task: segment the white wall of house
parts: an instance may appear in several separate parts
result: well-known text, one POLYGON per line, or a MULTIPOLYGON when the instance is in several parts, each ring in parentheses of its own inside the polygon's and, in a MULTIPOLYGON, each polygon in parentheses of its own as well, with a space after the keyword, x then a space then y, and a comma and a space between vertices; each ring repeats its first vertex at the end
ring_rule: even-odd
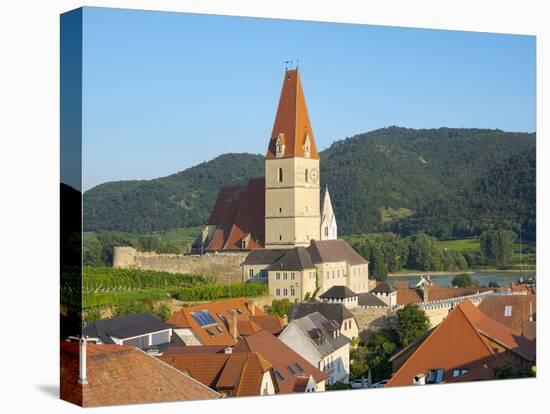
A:
POLYGON ((269 286, 269 294, 277 299, 289 299, 292 303, 296 300, 303 301, 308 292, 311 296, 315 292, 316 286, 316 272, 314 268, 301 271, 271 270, 268 272, 269 286))
POLYGON ((252 280, 256 281, 267 282, 268 280, 268 270, 269 264, 258 264, 252 265, 242 264, 243 274, 243 283, 245 283, 252 280))
POLYGON ((275 393, 275 388, 272 375, 271 376, 271 371, 267 371, 263 373, 260 390, 261 395, 274 395, 275 393))

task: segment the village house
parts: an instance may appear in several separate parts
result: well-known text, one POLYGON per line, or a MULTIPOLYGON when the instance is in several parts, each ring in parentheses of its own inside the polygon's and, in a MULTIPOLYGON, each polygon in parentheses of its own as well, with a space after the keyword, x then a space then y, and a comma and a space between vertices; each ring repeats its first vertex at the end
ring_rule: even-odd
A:
POLYGON ((265 329, 274 334, 278 334, 284 329, 284 320, 278 316, 266 314, 253 301, 242 298, 235 298, 196 305, 182 308, 168 319, 168 323, 174 325, 174 332, 184 344, 189 346, 206 345, 219 345, 230 346, 236 344, 240 338, 265 329))
POLYGON ((214 347, 209 347, 213 352, 204 352, 192 353, 193 349, 203 347, 187 347, 180 348, 191 348, 190 352, 171 352, 159 357, 162 361, 193 378, 212 389, 227 397, 271 395, 278 393, 277 383, 272 365, 260 354, 256 352, 249 352, 233 353, 231 347, 226 347, 223 352, 216 352, 214 347))
POLYGON ((500 294, 486 297, 478 306, 480 310, 492 319, 506 326, 516 334, 532 339, 536 338, 536 295, 500 294))
POLYGON ((341 327, 339 323, 333 320, 328 320, 317 311, 301 318, 292 320, 285 328, 278 338, 320 370, 324 371, 328 376, 326 383, 332 385, 338 382, 348 383, 349 379, 349 363, 350 339, 341 333, 341 327))
POLYGON ((395 289, 390 285, 386 282, 381 282, 376 285, 370 292, 383 302, 392 310, 397 304, 397 293, 395 289))
POLYGON ((214 391, 187 375, 176 370, 154 357, 133 346, 98 344, 61 341, 60 346, 60 395, 62 399, 84 407, 92 407, 125 404, 136 404, 221 398, 220 394, 214 391))
POLYGON ((317 312, 324 316, 328 320, 333 320, 339 323, 341 327, 341 334, 352 340, 353 340, 359 336, 358 325, 353 315, 348 308, 342 303, 335 303, 312 301, 296 303, 291 306, 288 312, 288 320, 290 321, 301 318, 310 314, 317 312))
POLYGON ((182 344, 178 337, 173 335, 173 326, 148 313, 141 313, 107 319, 97 320, 88 325, 83 329, 82 333, 84 337, 88 337, 93 341, 99 344, 106 344, 127 345, 132 346, 152 352, 160 352, 168 346, 175 344, 182 344))
POLYGON ((243 338, 233 349, 234 354, 241 352, 256 352, 263 356, 273 367, 277 386, 279 393, 306 392, 317 392, 325 390, 325 382, 327 378, 327 374, 316 367, 289 346, 277 338, 266 330, 263 330, 243 338))
POLYGON ((469 301, 465 299, 437 326, 396 354, 391 359, 394 373, 386 386, 419 385, 493 379, 496 367, 511 366, 518 370, 528 372, 534 363, 536 354, 535 342, 516 334, 507 327, 490 318, 469 301))

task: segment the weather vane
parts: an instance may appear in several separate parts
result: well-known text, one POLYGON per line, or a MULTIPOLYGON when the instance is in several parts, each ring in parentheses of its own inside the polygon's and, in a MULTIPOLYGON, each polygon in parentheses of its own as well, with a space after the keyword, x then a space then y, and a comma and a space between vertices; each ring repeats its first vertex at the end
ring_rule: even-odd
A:
POLYGON ((298 69, 299 61, 299 59, 297 58, 294 60, 287 60, 283 61, 284 67, 285 65, 285 70, 288 70, 290 66, 291 68, 296 60, 296 69, 298 69))

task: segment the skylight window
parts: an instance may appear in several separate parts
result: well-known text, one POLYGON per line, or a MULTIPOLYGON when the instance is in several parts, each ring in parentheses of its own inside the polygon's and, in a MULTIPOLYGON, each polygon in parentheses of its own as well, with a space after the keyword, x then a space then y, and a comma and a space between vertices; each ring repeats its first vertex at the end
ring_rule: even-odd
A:
POLYGON ((200 310, 202 311, 192 312, 191 315, 200 326, 203 327, 217 324, 216 320, 214 319, 208 310, 200 310))
POLYGON ((241 314, 244 314, 243 310, 239 308, 237 308, 236 310, 239 314, 243 315, 241 314))
POLYGON ((284 382, 285 380, 284 376, 277 370, 275 368, 274 372, 277 379, 284 382))
POLYGON ((205 330, 208 334, 211 338, 212 336, 212 338, 216 336, 214 332, 212 332, 209 328, 205 328, 205 330))
POLYGON ((225 318, 220 312, 216 312, 216 314, 221 321, 224 322, 225 322, 225 318))
POLYGON ((504 311, 504 316, 507 317, 511 317, 512 315, 512 306, 510 305, 506 305, 504 311))
POLYGON ((453 369, 453 377, 457 377, 464 374, 468 373, 468 369, 466 368, 461 368, 463 369, 458 368, 457 369, 453 369))
POLYGON ((221 333, 225 332, 224 331, 223 328, 218 325, 216 325, 216 329, 221 333))
POLYGON ((427 383, 430 384, 437 384, 441 382, 443 378, 444 373, 444 369, 430 369, 428 373, 427 383))
POLYGON ((286 367, 287 369, 290 373, 290 374, 294 376, 295 374, 296 376, 296 373, 293 368, 289 365, 286 367))
POLYGON ((301 365, 297 362, 294 364, 296 368, 297 368, 300 373, 303 373, 304 371, 304 370, 301 365))

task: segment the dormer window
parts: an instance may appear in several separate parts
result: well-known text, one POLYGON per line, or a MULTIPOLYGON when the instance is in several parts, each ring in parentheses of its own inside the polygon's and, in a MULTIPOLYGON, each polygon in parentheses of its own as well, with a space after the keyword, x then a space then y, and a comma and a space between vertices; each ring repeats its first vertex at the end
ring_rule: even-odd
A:
POLYGON ((282 157, 284 154, 285 147, 284 142, 284 135, 283 133, 279 133, 275 144, 275 153, 276 157, 282 157))
POLYGON ((307 158, 310 158, 310 141, 309 134, 306 133, 306 136, 305 141, 303 147, 304 152, 304 156, 307 158))

